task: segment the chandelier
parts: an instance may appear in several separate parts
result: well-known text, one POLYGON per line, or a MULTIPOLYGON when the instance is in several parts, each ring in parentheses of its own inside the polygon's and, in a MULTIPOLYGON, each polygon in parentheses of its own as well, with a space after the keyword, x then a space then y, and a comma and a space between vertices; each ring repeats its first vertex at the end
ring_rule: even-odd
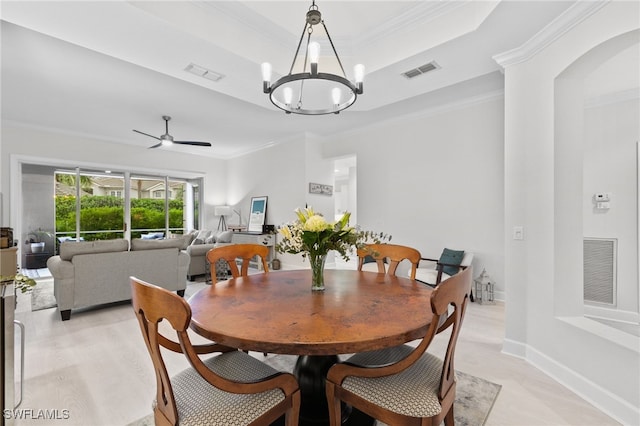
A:
POLYGON ((363 93, 364 66, 359 64, 354 67, 354 82, 348 80, 342 64, 318 8, 314 0, 307 13, 305 25, 288 74, 271 84, 272 65, 266 62, 262 64, 263 92, 268 95, 273 104, 288 114, 293 113, 307 115, 337 114, 354 103, 358 95, 363 93), (320 43, 312 39, 314 28, 317 24, 321 24, 335 57, 335 69, 341 71, 341 75, 329 72, 320 72, 318 65, 320 54, 320 43), (302 63, 298 65, 298 70, 294 72, 301 48, 306 37, 306 46, 302 63))

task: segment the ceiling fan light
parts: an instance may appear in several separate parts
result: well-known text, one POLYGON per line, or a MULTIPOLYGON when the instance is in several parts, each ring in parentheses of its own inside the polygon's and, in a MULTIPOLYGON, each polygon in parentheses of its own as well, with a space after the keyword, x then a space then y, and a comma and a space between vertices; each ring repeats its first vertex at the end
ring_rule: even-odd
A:
POLYGON ((172 145, 173 141, 173 137, 170 135, 166 134, 160 136, 160 139, 163 146, 168 146, 172 145))

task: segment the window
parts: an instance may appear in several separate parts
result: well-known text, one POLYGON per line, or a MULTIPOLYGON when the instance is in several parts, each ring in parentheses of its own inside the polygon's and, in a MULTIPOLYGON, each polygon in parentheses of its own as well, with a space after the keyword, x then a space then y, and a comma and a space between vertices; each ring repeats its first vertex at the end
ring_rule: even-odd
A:
POLYGON ((201 184, 201 178, 187 180, 160 176, 134 175, 127 172, 119 173, 111 173, 77 168, 73 170, 56 169, 54 174, 56 183, 55 202, 55 231, 58 238, 62 237, 86 240, 125 238, 140 238, 143 234, 154 233, 162 233, 165 237, 171 234, 184 234, 186 230, 198 227, 198 208, 200 204, 198 188, 201 184))

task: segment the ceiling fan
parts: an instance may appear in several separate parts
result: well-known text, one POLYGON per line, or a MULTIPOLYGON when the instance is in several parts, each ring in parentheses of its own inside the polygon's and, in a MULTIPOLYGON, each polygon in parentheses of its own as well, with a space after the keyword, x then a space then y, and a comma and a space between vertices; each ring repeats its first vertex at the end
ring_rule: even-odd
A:
POLYGON ((177 144, 198 146, 211 147, 211 143, 207 142, 191 141, 180 141, 174 140, 173 136, 169 134, 168 127, 168 123, 171 117, 166 115, 161 117, 165 120, 165 133, 159 137, 154 136, 150 134, 137 130, 133 129, 133 131, 147 136, 151 137, 160 141, 161 142, 148 148, 156 148, 160 146, 168 146, 172 144, 177 144))

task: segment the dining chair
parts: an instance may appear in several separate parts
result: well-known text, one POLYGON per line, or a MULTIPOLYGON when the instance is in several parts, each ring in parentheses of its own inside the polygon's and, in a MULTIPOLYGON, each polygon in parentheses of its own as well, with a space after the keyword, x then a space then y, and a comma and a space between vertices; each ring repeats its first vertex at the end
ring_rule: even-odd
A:
POLYGON ((216 265, 219 260, 223 260, 227 262, 233 278, 241 276, 247 276, 250 262, 254 257, 258 256, 261 262, 262 268, 265 273, 269 271, 267 260, 269 253, 269 247, 257 244, 232 244, 213 248, 207 252, 206 258, 210 264, 211 282, 217 283, 216 265), (239 269, 236 262, 237 258, 242 260, 241 268, 239 269))
MULTIPOLYGON (((217 279, 216 266, 218 261, 223 260, 228 264, 233 278, 248 275, 248 268, 251 260, 257 256, 260 258, 264 274, 269 272, 268 264, 266 260, 269 253, 269 247, 257 244, 232 244, 232 245, 217 247, 213 248, 207 252, 207 260, 210 262, 211 278, 212 283, 216 283, 217 279), (240 270, 236 262, 240 258, 242 262, 240 270)), ((267 357, 267 352, 262 354, 267 357)))
POLYGON ((421 255, 419 251, 413 248, 407 246, 392 244, 369 244, 362 247, 357 250, 358 260, 358 270, 362 272, 363 268, 367 271, 365 260, 368 258, 374 260, 377 266, 377 272, 382 273, 386 273, 392 275, 396 275, 396 271, 399 263, 406 259, 411 262, 411 268, 409 272, 409 278, 415 279, 416 270, 420 261, 421 255))
POLYGON ((473 252, 458 250, 453 250, 445 248, 439 258, 433 258, 421 257, 416 274, 416 279, 429 285, 434 287, 443 281, 463 270, 471 266, 474 256, 473 252))
POLYGON ((300 406, 300 393, 297 381, 292 374, 278 371, 244 352, 214 343, 193 346, 187 332, 191 319, 191 310, 189 305, 182 297, 162 288, 131 276, 132 305, 140 325, 143 337, 154 366, 157 387, 156 396, 153 406, 155 425, 268 425, 284 415, 286 426, 297 426, 300 406), (162 354, 164 349, 185 355, 191 366, 170 378, 162 354), (160 325, 165 319, 177 334, 177 341, 169 338, 159 332, 160 325), (201 354, 220 353, 205 360, 200 359, 201 354))
POLYGON ((430 306, 433 318, 424 336, 416 347, 403 345, 384 350, 359 353, 330 368, 327 374, 326 393, 332 426, 341 425, 341 401, 385 423, 393 425, 440 425, 443 419, 447 426, 454 425, 454 404, 456 387, 454 360, 456 345, 471 291, 472 267, 444 281, 432 291, 430 306), (426 352, 435 336, 451 326, 447 348, 443 360, 426 352), (444 322, 437 321, 438 317, 444 317, 444 322))

